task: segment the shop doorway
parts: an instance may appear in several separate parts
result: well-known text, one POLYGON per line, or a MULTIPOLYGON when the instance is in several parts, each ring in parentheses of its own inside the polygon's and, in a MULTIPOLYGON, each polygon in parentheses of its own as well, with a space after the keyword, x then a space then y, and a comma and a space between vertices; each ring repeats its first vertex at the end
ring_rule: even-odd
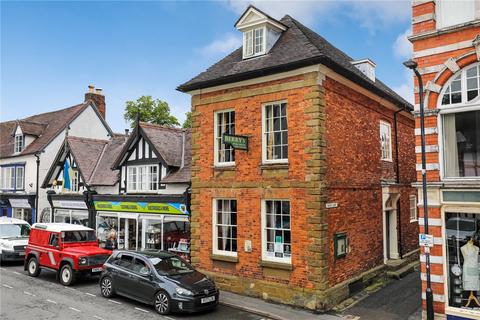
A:
POLYGON ((137 235, 138 227, 137 220, 135 219, 123 218, 119 218, 119 228, 117 242, 118 240, 118 249, 133 250, 137 250, 137 235))

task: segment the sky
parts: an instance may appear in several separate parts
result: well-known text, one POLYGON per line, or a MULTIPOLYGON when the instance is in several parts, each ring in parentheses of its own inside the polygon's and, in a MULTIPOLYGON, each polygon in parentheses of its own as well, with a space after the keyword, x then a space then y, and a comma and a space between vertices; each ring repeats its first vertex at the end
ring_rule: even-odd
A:
POLYGON ((274 1, 270 0, 252 1, 64 1, 1 1, 0 8, 0 121, 19 119, 35 114, 68 107, 83 102, 85 92, 90 84, 103 89, 106 98, 108 123, 115 132, 122 132, 130 125, 122 118, 126 101, 149 95, 168 102, 172 113, 182 122, 190 108, 190 96, 176 90, 177 86, 189 80, 232 51, 241 46, 241 33, 234 28, 234 24, 248 5, 253 4, 278 20, 287 13, 318 33, 354 59, 370 58, 377 64, 376 76, 408 100, 412 101, 412 76, 401 63, 411 57, 411 46, 406 37, 410 34, 411 0, 387 1, 274 1))

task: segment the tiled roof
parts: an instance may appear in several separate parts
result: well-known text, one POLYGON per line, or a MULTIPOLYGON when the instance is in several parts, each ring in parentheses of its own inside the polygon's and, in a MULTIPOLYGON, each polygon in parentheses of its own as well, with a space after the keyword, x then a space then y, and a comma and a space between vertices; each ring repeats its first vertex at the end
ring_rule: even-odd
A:
POLYGON ((114 134, 110 140, 102 140, 68 136, 67 140, 70 149, 88 186, 113 186, 118 182, 119 176, 118 170, 112 170, 111 168, 114 161, 118 156, 122 148, 126 141, 126 135, 114 134))
POLYGON ((43 150, 56 136, 66 128, 73 119, 89 106, 89 102, 85 102, 68 108, 32 116, 16 121, 9 121, 0 123, 0 158, 4 158, 23 155, 30 154, 43 150), (14 155, 14 131, 18 123, 22 129, 25 128, 27 132, 34 135, 39 134, 37 138, 31 143, 20 153, 14 155), (39 129, 43 126, 43 130, 39 129))
POLYGON ((168 175, 162 179, 162 183, 189 183, 191 180, 191 130, 187 130, 185 133, 185 141, 183 149, 184 156, 183 154, 184 161, 183 166, 181 166, 179 170, 168 175))
POLYGON ((242 59, 242 48, 239 48, 189 81, 181 85, 177 89, 184 92, 255 78, 317 64, 323 64, 365 88, 408 110, 413 110, 413 106, 379 80, 372 81, 352 64, 353 59, 327 41, 322 37, 296 20, 287 15, 279 21, 289 28, 282 34, 268 54, 250 59, 242 59))
POLYGON ((120 153, 127 139, 126 135, 118 134, 114 134, 112 138, 110 139, 96 168, 93 175, 88 183, 93 186, 113 186, 118 182, 119 178, 119 171, 111 169, 113 163, 120 153))
POLYGON ((184 129, 164 127, 143 122, 139 123, 141 129, 146 135, 148 139, 166 163, 167 165, 171 166, 180 167, 182 163, 182 150, 184 129))

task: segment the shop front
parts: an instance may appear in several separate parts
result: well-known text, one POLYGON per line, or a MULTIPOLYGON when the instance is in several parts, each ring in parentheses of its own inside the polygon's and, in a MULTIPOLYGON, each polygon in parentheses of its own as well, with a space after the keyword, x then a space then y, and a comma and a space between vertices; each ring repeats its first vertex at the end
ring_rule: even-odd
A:
POLYGON ((1 194, 0 197, 1 211, 1 215, 15 218, 23 220, 31 224, 36 223, 35 204, 35 195, 8 194, 1 194))
POLYGON ((445 239, 444 256, 444 271, 447 276, 445 284, 446 300, 446 309, 447 319, 480 319, 480 257, 479 253, 480 241, 480 191, 470 191, 444 190, 440 193, 442 198, 443 238, 445 239))
POLYGON ((141 250, 169 250, 189 259, 189 248, 190 234, 188 200, 182 195, 150 196, 113 196, 97 195, 92 198, 96 212, 96 225, 97 235, 101 247, 112 249, 141 250))
POLYGON ((68 223, 87 226, 93 228, 95 225, 95 215, 94 210, 89 210, 90 207, 94 207, 89 205, 89 195, 86 191, 84 194, 63 194, 47 193, 47 197, 50 204, 52 213, 50 217, 43 217, 44 221, 40 222, 68 223))

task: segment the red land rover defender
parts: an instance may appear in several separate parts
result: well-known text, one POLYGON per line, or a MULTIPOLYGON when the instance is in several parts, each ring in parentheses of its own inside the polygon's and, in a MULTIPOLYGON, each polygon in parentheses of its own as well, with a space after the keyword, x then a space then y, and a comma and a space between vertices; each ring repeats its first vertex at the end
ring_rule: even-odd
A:
POLYGON ((30 276, 35 277, 39 275, 41 269, 49 269, 55 271, 61 284, 68 286, 73 284, 77 275, 82 274, 100 275, 104 263, 110 255, 112 251, 100 248, 94 230, 83 226, 63 223, 37 223, 32 226, 28 244, 26 248, 25 257, 24 268, 30 276))

